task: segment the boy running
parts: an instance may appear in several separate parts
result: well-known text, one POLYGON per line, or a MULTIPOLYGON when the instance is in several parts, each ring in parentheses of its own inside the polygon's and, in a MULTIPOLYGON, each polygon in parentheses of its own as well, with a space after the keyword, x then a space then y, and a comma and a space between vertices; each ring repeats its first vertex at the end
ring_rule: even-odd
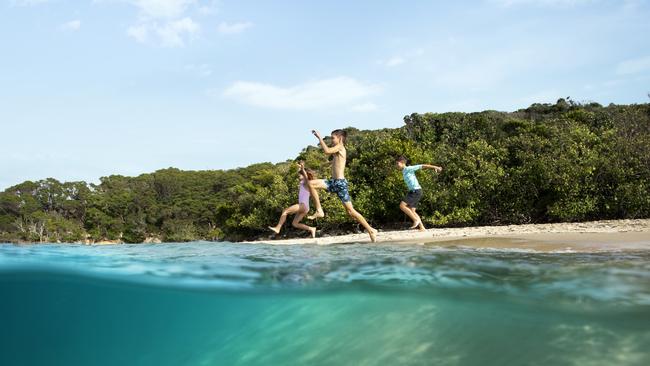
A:
POLYGON ((332 165, 332 179, 325 180, 319 179, 311 180, 309 186, 310 192, 316 207, 316 214, 308 218, 316 218, 324 216, 318 193, 315 189, 324 189, 332 193, 336 193, 345 207, 347 214, 358 222, 365 228, 369 235, 372 242, 376 242, 376 230, 370 226, 362 215, 354 209, 348 190, 348 183, 344 176, 347 154, 344 144, 347 134, 344 130, 339 129, 332 131, 331 136, 333 146, 329 147, 318 132, 314 130, 312 132, 318 139, 321 147, 325 154, 333 156, 332 165))
POLYGON ((414 172, 423 168, 435 170, 437 172, 441 172, 442 168, 438 166, 423 164, 410 166, 406 166, 407 160, 403 155, 395 159, 398 169, 402 170, 403 178, 407 186, 409 191, 400 204, 400 209, 413 220, 413 225, 409 228, 411 229, 419 228, 419 230, 424 232, 425 228, 420 217, 416 212, 417 205, 422 196, 422 189, 414 172))

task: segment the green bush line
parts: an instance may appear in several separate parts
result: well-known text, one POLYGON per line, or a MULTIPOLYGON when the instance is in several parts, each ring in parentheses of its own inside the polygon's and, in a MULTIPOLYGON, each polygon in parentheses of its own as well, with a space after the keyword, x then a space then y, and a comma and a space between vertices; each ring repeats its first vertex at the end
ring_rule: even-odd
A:
MULTIPOLYGON (((538 223, 650 217, 650 104, 602 106, 596 103, 582 104, 561 98, 556 104, 534 104, 528 108, 509 113, 493 111, 474 113, 411 114, 405 117, 401 128, 363 131, 348 127, 348 167, 346 173, 355 207, 376 227, 397 227, 406 220, 398 205, 405 192, 404 182, 394 163, 395 155, 404 155, 414 163, 432 163, 444 167, 443 173, 417 172, 425 193, 418 211, 427 225, 436 227, 538 223)), ((239 240, 268 237, 267 226, 273 224, 283 208, 297 201, 298 176, 294 161, 278 163, 261 163, 234 170, 186 171, 170 168, 134 177, 115 175, 101 178, 99 185, 80 182, 60 182, 52 178, 24 182, 0 192, 0 242, 68 242, 114 240, 136 243, 152 237, 165 241, 182 242, 196 240, 239 240)), ((316 223, 325 232, 335 233, 360 230, 346 215, 335 195, 323 193, 321 198, 327 216, 316 223)), ((329 177, 329 161, 319 149, 310 145, 296 157, 323 177, 329 177)), ((303 235, 287 226, 287 236, 303 235)))

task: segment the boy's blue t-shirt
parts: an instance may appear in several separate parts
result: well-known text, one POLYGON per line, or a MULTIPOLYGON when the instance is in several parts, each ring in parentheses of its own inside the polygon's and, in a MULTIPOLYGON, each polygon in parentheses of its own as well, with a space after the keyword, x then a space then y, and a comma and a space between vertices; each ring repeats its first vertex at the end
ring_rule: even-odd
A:
POLYGON ((415 174, 415 171, 422 169, 422 165, 415 165, 413 166, 407 166, 403 168, 402 172, 404 180, 407 186, 410 191, 415 190, 421 189, 420 185, 415 174))

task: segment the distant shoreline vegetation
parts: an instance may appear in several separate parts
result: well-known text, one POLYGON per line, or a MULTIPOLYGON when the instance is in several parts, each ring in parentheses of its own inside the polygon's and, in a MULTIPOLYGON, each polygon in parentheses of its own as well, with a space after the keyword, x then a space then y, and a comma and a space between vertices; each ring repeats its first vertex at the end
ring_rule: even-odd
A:
MULTIPOLYGON (((581 104, 560 98, 556 104, 533 104, 528 108, 509 113, 493 111, 472 113, 412 114, 405 117, 401 128, 364 131, 349 128, 347 174, 355 207, 374 225, 380 228, 403 223, 405 219, 398 206, 405 190, 400 172, 395 169, 394 157, 402 154, 415 163, 431 163, 445 167, 443 174, 419 174, 420 182, 426 189, 418 211, 428 226, 471 226, 650 217, 650 104, 602 106, 596 103, 581 104)), ((102 178, 98 185, 81 182, 60 182, 52 178, 34 182, 27 181, 0 192, 0 242, 89 242, 112 241, 137 243, 146 241, 243 240, 269 236, 267 226, 273 223, 283 208, 296 201, 298 180, 295 163, 289 161, 276 164, 262 163, 234 170, 186 171, 170 168, 134 177, 114 175, 102 178)), ((330 234, 358 230, 333 195, 322 194, 326 217, 316 222, 319 228, 330 234)), ((297 157, 323 177, 329 177, 329 161, 314 147, 307 147, 297 157)), ((287 236, 303 235, 289 228, 287 236)))

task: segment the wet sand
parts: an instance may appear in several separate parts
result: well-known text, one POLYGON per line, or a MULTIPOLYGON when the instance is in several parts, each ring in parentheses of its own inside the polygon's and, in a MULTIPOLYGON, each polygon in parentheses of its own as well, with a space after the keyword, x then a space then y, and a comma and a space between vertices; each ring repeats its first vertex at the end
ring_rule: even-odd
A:
MULTIPOLYGON (((422 232, 413 230, 379 232, 376 243, 395 243, 433 245, 443 247, 463 247, 526 250, 549 252, 583 252, 633 250, 650 250, 650 219, 641 219, 637 220, 611 220, 576 223, 541 224, 431 229, 422 232)), ((284 239, 278 240, 261 240, 254 243, 265 243, 277 245, 306 244, 325 245, 355 243, 369 243, 369 236, 364 233, 328 237, 284 239)))

